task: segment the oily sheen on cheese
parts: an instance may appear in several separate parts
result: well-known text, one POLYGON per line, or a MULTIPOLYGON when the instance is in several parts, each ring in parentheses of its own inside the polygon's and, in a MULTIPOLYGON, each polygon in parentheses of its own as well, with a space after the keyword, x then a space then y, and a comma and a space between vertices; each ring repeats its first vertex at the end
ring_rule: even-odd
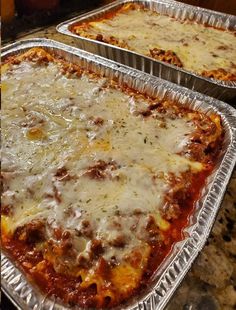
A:
MULTIPOLYGON (((146 56, 153 57, 152 53, 149 52, 154 49, 158 49, 166 52, 170 51, 177 55, 181 62, 184 69, 201 75, 206 71, 217 70, 222 69, 231 75, 231 79, 235 80, 236 70, 236 64, 235 60, 236 52, 236 37, 234 31, 225 31, 211 27, 206 26, 189 20, 181 21, 173 18, 144 8, 137 4, 126 4, 112 14, 103 17, 93 21, 71 26, 71 30, 79 35, 91 38, 122 47, 146 56)), ((160 57, 159 60, 164 60, 160 57)), ((167 58, 165 61, 169 62, 167 58)))
MULTIPOLYGON (((196 169, 201 169, 201 164, 187 160, 176 154, 181 151, 187 142, 187 138, 194 129, 192 124, 185 119, 168 120, 165 128, 160 128, 158 120, 145 121, 133 115, 132 111, 138 103, 134 98, 122 93, 118 90, 102 91, 98 93, 98 89, 101 82, 91 81, 85 76, 80 79, 68 79, 58 73, 58 67, 54 64, 50 64, 46 67, 38 68, 37 73, 31 64, 23 62, 12 72, 3 77, 3 84, 7 88, 3 93, 3 160, 2 169, 14 168, 15 175, 11 181, 10 188, 3 196, 3 203, 13 203, 16 209, 9 229, 13 230, 35 218, 46 216, 50 220, 55 221, 55 225, 62 225, 66 229, 75 229, 81 221, 82 215, 80 209, 84 212, 84 218, 96 217, 94 224, 98 231, 98 235, 104 238, 109 237, 110 232, 107 226, 109 216, 114 216, 117 207, 128 217, 124 219, 124 227, 131 242, 126 249, 122 249, 123 256, 140 242, 135 236, 130 236, 133 219, 128 216, 135 208, 141 208, 152 214, 158 212, 158 206, 163 204, 163 195, 169 189, 162 179, 157 186, 152 186, 152 175, 163 171, 177 174, 185 171, 192 167, 196 169), (83 177, 83 171, 98 160, 108 161, 112 159, 119 163, 121 167, 112 173, 111 179, 101 182, 83 177), (64 166, 74 175, 81 176, 76 180, 64 183, 52 180, 57 169, 64 166), (41 120, 45 120, 41 129, 45 136, 36 140, 28 138, 27 134, 31 128, 21 126, 27 120, 37 127, 41 120), (62 196, 62 203, 57 203, 54 198, 41 199, 44 194, 52 192, 55 183, 62 196), (100 117, 106 121, 102 128, 92 125, 90 119, 91 115, 100 117), (71 206, 76 212, 77 216, 71 218, 64 215, 65 210, 71 206), (20 79, 24 80, 24 86, 15 83, 20 79), (27 193, 28 188, 34 192, 33 197, 27 193), (119 175, 119 181, 112 180, 119 175), (53 86, 54 96, 50 95, 53 86), (58 76, 55 84, 54 76, 58 76), (74 106, 73 101, 79 103, 74 106), (26 109, 25 113, 22 108, 26 109)), ((115 250, 109 246, 106 257, 115 250)))
MULTIPOLYGON (((2 217, 3 245, 16 259, 21 247, 26 247, 38 254, 38 261, 34 261, 25 254, 24 266, 33 278, 38 272, 45 281, 43 289, 60 297, 65 302, 75 303, 89 308, 92 301, 93 307, 113 306, 128 298, 141 284, 145 272, 150 264, 150 255, 154 251, 154 256, 165 256, 177 231, 172 236, 173 224, 183 211, 183 219, 186 213, 180 204, 185 204, 189 213, 195 196, 189 198, 190 208, 185 200, 185 191, 192 177, 210 169, 211 159, 193 148, 190 152, 191 143, 200 132, 200 127, 207 131, 210 123, 215 139, 220 139, 221 131, 210 118, 206 117, 206 124, 200 113, 182 109, 166 101, 153 108, 157 101, 131 90, 109 84, 109 80, 84 71, 78 75, 76 69, 70 74, 62 70, 63 61, 59 60, 49 61, 45 59, 46 52, 32 50, 33 57, 7 63, 2 75, 2 172, 4 187, 2 197, 3 213, 2 217), (59 284, 53 279, 54 274, 67 280, 61 280, 59 284), (181 198, 177 197, 176 193, 183 192, 181 198), (59 294, 57 287, 64 285, 59 294), (74 294, 68 295, 69 289, 73 290, 74 294)), ((209 149, 208 141, 206 137, 204 142, 209 149)))

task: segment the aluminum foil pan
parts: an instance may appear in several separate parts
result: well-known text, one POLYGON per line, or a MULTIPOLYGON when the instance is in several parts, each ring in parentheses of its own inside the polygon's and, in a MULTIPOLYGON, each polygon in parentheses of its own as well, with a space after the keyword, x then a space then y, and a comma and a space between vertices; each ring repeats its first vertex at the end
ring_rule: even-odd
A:
MULTIPOLYGON (((83 67, 102 74, 107 77, 118 79, 118 83, 125 83, 129 86, 141 92, 161 98, 167 95, 172 99, 177 101, 181 104, 187 105, 194 109, 202 111, 206 113, 215 112, 221 116, 225 132, 223 147, 219 160, 215 169, 211 176, 207 179, 207 183, 196 206, 195 210, 190 217, 188 227, 184 229, 183 236, 183 240, 175 244, 171 252, 164 261, 153 278, 153 282, 142 295, 136 296, 126 304, 116 308, 118 310, 148 310, 163 309, 191 266, 193 262, 203 247, 208 237, 223 198, 226 187, 228 183, 236 161, 236 110, 230 106, 216 99, 200 94, 150 75, 114 62, 89 53, 54 41, 43 39, 34 39, 15 43, 2 49, 2 55, 3 59, 8 56, 24 52, 30 48, 35 47, 44 47, 47 51, 55 53, 56 55, 64 57, 67 61, 79 64, 83 67)), ((17 267, 8 255, 3 251, 2 258, 2 286, 4 291, 14 302, 20 309, 35 310, 56 310, 69 309, 51 297, 43 295, 17 267)))
POLYGON ((151 58, 120 47, 90 39, 81 37, 71 32, 70 28, 74 23, 91 21, 95 19, 100 18, 107 12, 113 11, 119 8, 125 3, 133 2, 142 4, 146 7, 159 13, 173 17, 180 20, 190 19, 199 23, 202 23, 219 28, 230 30, 236 30, 236 16, 221 13, 169 0, 119 0, 88 13, 82 15, 61 23, 57 27, 58 32, 77 38, 78 47, 93 53, 113 60, 137 69, 151 74, 191 89, 222 100, 228 100, 236 96, 236 82, 228 81, 213 80, 160 61, 151 58))

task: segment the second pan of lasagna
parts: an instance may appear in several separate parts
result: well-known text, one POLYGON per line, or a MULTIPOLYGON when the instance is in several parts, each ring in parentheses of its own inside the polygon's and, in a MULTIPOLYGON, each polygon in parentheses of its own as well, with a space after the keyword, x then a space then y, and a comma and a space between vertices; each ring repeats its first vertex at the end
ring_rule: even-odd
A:
POLYGON ((116 2, 61 24, 57 28, 59 32, 69 35, 75 36, 79 47, 160 77, 217 98, 224 99, 229 99, 236 95, 236 65, 235 61, 236 49, 236 38, 235 33, 236 17, 166 0, 153 1, 124 1, 116 1, 116 2))
POLYGON ((217 211, 236 159, 235 148, 235 111, 226 104, 118 64, 56 42, 38 39, 13 45, 3 53, 2 79, 3 130, 2 167, 3 192, 2 197, 2 242, 5 255, 2 260, 2 281, 5 291, 16 299, 23 308, 34 309, 38 303, 53 309, 67 309, 76 305, 80 308, 155 309, 162 309, 204 244, 217 211), (28 277, 26 283, 20 271, 11 264, 14 263, 28 277))

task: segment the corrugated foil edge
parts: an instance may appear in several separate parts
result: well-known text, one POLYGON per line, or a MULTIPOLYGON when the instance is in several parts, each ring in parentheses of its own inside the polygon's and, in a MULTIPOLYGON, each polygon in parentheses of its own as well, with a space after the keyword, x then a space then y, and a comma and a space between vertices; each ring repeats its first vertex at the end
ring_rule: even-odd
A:
POLYGON ((106 43, 78 36, 70 31, 71 24, 89 21, 102 17, 104 13, 113 11, 121 6, 125 3, 133 2, 142 4, 146 7, 165 15, 168 15, 177 19, 182 20, 188 19, 193 20, 199 23, 206 24, 218 28, 236 30, 236 16, 213 11, 189 5, 171 0, 119 0, 100 8, 63 22, 57 26, 58 32, 74 37, 79 48, 83 49, 106 58, 116 61, 134 68, 159 77, 191 89, 222 100, 232 99, 236 94, 236 82, 232 81, 223 81, 210 79, 166 63, 154 59, 150 57, 144 56, 135 52, 106 43))
MULTIPOLYGON (((220 101, 195 92, 141 72, 75 48, 54 41, 43 39, 34 39, 15 43, 2 49, 2 58, 12 55, 23 52, 32 47, 44 47, 45 49, 64 57, 69 61, 78 63, 82 66, 103 74, 111 78, 117 77, 119 83, 127 83, 129 86, 151 95, 161 98, 167 95, 171 98, 183 104, 187 104, 192 108, 203 111, 206 113, 215 112, 221 116, 226 134, 223 145, 223 151, 218 164, 214 172, 207 180, 207 184, 202 193, 202 197, 197 203, 195 210, 190 219, 189 225, 183 232, 184 236, 183 240, 175 244, 171 253, 163 263, 154 278, 152 286, 140 296, 135 296, 124 305, 115 308, 115 309, 146 310, 163 309, 191 266, 193 262, 203 247, 208 237, 218 211, 236 161, 236 110, 227 104, 220 101)), ((50 297, 42 295, 36 287, 22 273, 7 256, 2 253, 2 286, 4 290, 20 309, 31 310, 59 310, 68 309, 68 307, 64 306, 58 301, 50 297)))

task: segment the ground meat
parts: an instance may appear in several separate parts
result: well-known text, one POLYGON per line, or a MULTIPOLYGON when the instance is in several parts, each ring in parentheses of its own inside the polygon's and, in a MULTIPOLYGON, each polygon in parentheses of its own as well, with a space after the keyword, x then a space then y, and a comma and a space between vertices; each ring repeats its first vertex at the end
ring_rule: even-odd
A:
POLYGON ((81 227, 77 229, 76 230, 77 235, 80 236, 84 236, 88 238, 92 238, 93 236, 93 230, 91 224, 88 220, 83 220, 81 223, 81 227))
POLYGON ((165 220, 170 221, 177 219, 181 214, 181 208, 184 208, 187 202, 191 196, 190 187, 192 181, 190 172, 187 172, 182 175, 183 176, 177 177, 173 174, 169 174, 168 179, 168 183, 170 184, 171 190, 166 194, 165 199, 165 203, 162 208, 160 212, 161 212, 161 215, 165 220))
POLYGON ((41 251, 37 251, 35 248, 34 250, 26 252, 25 256, 26 260, 32 262, 30 263, 35 264, 42 260, 42 253, 41 251))
POLYGON ((23 60, 31 61, 41 65, 45 64, 46 66, 51 59, 52 61, 52 56, 47 53, 44 49, 36 48, 32 48, 22 56, 22 59, 18 59, 15 57, 9 57, 9 59, 10 63, 14 64, 18 64, 23 60))
POLYGON ((187 155, 191 158, 195 160, 200 162, 204 162, 207 161, 206 152, 206 147, 205 145, 198 142, 193 142, 192 144, 191 142, 191 147, 184 153, 187 155))
POLYGON ((137 216, 139 216, 145 213, 144 212, 142 209, 138 208, 137 208, 133 210, 133 214, 137 216))
POLYGON ((150 111, 155 110, 160 107, 161 107, 161 103, 159 102, 155 102, 157 103, 154 103, 150 105, 149 106, 149 110, 152 110, 150 111))
POLYGON ((120 211, 118 209, 119 213, 118 211, 119 214, 115 214, 117 215, 115 219, 111 222, 111 226, 110 224, 112 231, 113 229, 120 230, 121 230, 122 226, 119 220, 118 216, 120 215, 120 211))
POLYGON ((150 116, 157 120, 161 121, 161 126, 166 127, 166 118, 175 119, 179 117, 185 113, 185 109, 184 107, 180 108, 173 102, 169 100, 165 100, 161 102, 155 102, 149 105, 146 109, 139 111, 138 111, 137 115, 143 115, 141 116, 146 117, 150 116), (163 115, 159 114, 164 114, 164 117, 163 115))
POLYGON ((58 168, 55 175, 56 179, 60 181, 69 181, 74 178, 73 177, 73 176, 70 175, 68 171, 65 167, 60 167, 62 168, 58 168))
POLYGON ((181 205, 183 205, 185 201, 189 198, 190 194, 188 189, 191 183, 189 178, 188 180, 188 175, 186 172, 185 177, 186 175, 186 180, 184 177, 179 180, 178 181, 178 182, 173 188, 171 192, 171 195, 174 201, 176 201, 181 205))
POLYGON ((138 111, 137 115, 142 115, 143 117, 147 117, 151 115, 155 118, 156 116, 154 112, 155 111, 162 113, 164 112, 162 105, 160 102, 158 102, 156 103, 151 104, 144 110, 138 111))
POLYGON ((73 245, 73 239, 70 232, 68 231, 64 231, 62 234, 60 242, 60 246, 62 250, 62 253, 65 254, 69 254, 70 249, 72 249, 73 245))
POLYGON ((147 223, 145 228, 148 234, 148 241, 151 243, 156 243, 158 239, 159 241, 160 235, 160 230, 153 216, 151 215, 150 214, 147 220, 147 223))
POLYGON ((140 265, 142 261, 142 255, 140 251, 140 249, 133 249, 129 254, 125 256, 125 261, 129 262, 132 267, 135 268, 139 268, 140 265))
POLYGON ((110 239, 109 244, 115 247, 124 247, 126 243, 126 238, 124 234, 120 233, 121 234, 117 234, 117 236, 111 240, 110 239))
POLYGON ((95 239, 94 238, 91 242, 90 250, 93 257, 96 256, 94 257, 98 256, 103 253, 104 249, 103 245, 101 240, 95 239))
POLYGON ((14 233, 14 238, 18 239, 25 242, 29 244, 33 244, 44 241, 46 238, 46 233, 45 222, 41 220, 33 220, 33 221, 22 226, 17 228, 14 233))
POLYGON ((98 126, 100 126, 104 124, 104 119, 100 117, 95 117, 91 118, 91 120, 93 123, 94 124, 98 126))
POLYGON ((162 208, 160 212, 161 212, 161 215, 165 220, 170 221, 178 218, 181 213, 181 211, 179 205, 177 203, 173 203, 173 204, 167 202, 162 208))
POLYGON ((229 46, 225 45, 221 45, 216 48, 220 50, 225 50, 229 49, 229 46))
POLYGON ((9 216, 13 214, 13 206, 11 205, 2 205, 1 208, 1 214, 4 215, 9 216))
POLYGON ((115 36, 110 36, 109 41, 108 39, 108 43, 113 44, 111 45, 116 45, 116 46, 124 48, 128 48, 128 45, 126 41, 124 40, 120 40, 114 37, 115 36))
POLYGON ((89 260, 90 260, 88 256, 86 256, 82 253, 78 255, 76 259, 76 263, 78 267, 80 267, 87 268, 89 265, 89 260))
POLYGON ((82 74, 83 73, 81 68, 78 65, 74 64, 70 64, 63 61, 61 61, 60 64, 60 69, 61 73, 67 77, 68 78, 73 77, 75 75, 78 77, 80 77, 82 74))
POLYGON ((58 229, 54 229, 54 235, 56 234, 57 235, 56 242, 53 238, 48 240, 45 252, 45 257, 50 260, 49 261, 53 263, 54 269, 58 272, 63 274, 67 273, 75 267, 75 261, 78 253, 77 252, 74 246, 74 239, 72 234, 68 231, 62 231, 59 227, 58 229))
POLYGON ((213 121, 207 116, 200 115, 196 113, 191 115, 191 112, 189 115, 194 123, 196 128, 194 132, 190 137, 190 140, 188 144, 180 154, 189 157, 194 160, 202 162, 207 163, 214 158, 213 152, 217 152, 216 146, 220 141, 222 137, 222 133, 220 129, 218 129, 217 124, 213 121))
POLYGON ((3 193, 9 189, 9 184, 12 178, 13 176, 14 178, 14 172, 1 172, 1 192, 3 193))
POLYGON ((151 115, 152 113, 149 109, 148 110, 142 111, 138 114, 141 114, 143 117, 147 117, 151 115))
POLYGON ((117 256, 112 256, 109 261, 109 265, 112 267, 114 267, 118 265, 119 263, 116 257, 117 256))
POLYGON ((219 68, 219 69, 207 71, 206 70, 201 73, 201 75, 206 77, 215 79, 219 80, 230 81, 236 81, 236 75, 232 73, 228 72, 225 70, 221 68, 219 68))
POLYGON ((95 165, 88 168, 84 175, 85 175, 93 179, 99 180, 100 179, 105 179, 106 177, 110 177, 110 172, 116 169, 117 169, 117 165, 113 162, 110 162, 106 163, 105 161, 99 160, 95 165))
POLYGON ((119 39, 114 37, 114 36, 107 37, 107 38, 102 35, 103 34, 92 35, 85 32, 80 32, 79 34, 85 37, 88 37, 92 39, 98 40, 98 41, 114 45, 124 48, 128 48, 128 46, 127 42, 123 40, 119 40, 119 39))
MULTIPOLYGON (((207 135, 208 136, 213 135, 215 134, 217 129, 216 124, 210 121, 208 120, 210 119, 207 119, 203 121, 197 123, 198 129, 201 130, 201 134, 200 132, 195 132, 195 136, 198 134, 199 138, 200 136, 202 137, 207 135)), ((194 136, 192 137, 193 139, 194 137, 194 136)))
POLYGON ((188 200, 191 195, 189 189, 191 185, 192 180, 192 176, 191 172, 187 172, 189 171, 186 172, 181 175, 183 176, 177 177, 173 176, 170 180, 171 190, 167 195, 166 197, 166 201, 170 203, 178 203, 181 207, 188 200))
MULTIPOLYGON (((84 306, 88 309, 97 309, 99 304, 98 298, 95 296, 93 296, 97 294, 97 288, 95 293, 95 289, 92 289, 90 288, 92 285, 89 285, 91 286, 86 290, 90 293, 85 295, 87 296, 84 298, 83 305, 84 306)), ((96 285, 95 283, 93 286, 95 287, 96 285)))
POLYGON ((183 65, 181 61, 177 55, 176 54, 176 53, 170 50, 165 51, 165 50, 157 48, 153 48, 155 49, 150 49, 150 56, 155 59, 160 60, 179 67, 183 67, 183 65))
POLYGON ((56 237, 56 240, 60 240, 62 237, 63 232, 61 228, 57 227, 53 229, 53 235, 55 239, 56 237))
POLYGON ((97 34, 96 39, 97 40, 103 42, 105 41, 103 41, 104 39, 102 34, 101 34, 97 34))

